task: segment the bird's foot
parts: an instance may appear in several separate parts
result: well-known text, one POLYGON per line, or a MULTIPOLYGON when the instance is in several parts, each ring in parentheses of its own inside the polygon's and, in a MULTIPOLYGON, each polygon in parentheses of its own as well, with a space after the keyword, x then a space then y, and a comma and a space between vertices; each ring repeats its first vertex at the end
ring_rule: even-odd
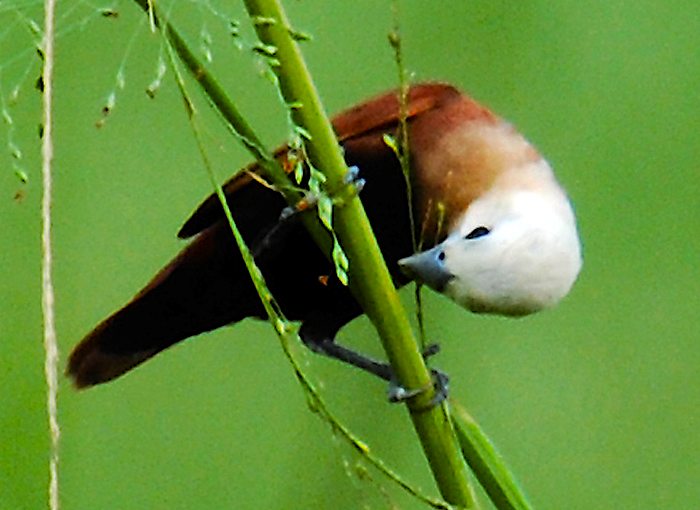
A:
MULTIPOLYGON (((449 391, 449 376, 445 373, 437 369, 431 369, 432 387, 434 391, 434 395, 425 407, 426 410, 438 405, 447 398, 449 391)), ((430 386, 416 389, 408 389, 398 384, 392 376, 387 393, 389 402, 394 403, 401 403, 430 390, 430 386)), ((440 352, 440 346, 436 343, 428 345, 422 353, 424 360, 440 352)))
POLYGON ((284 240, 287 232, 289 231, 288 227, 299 219, 302 213, 316 206, 318 202, 318 196, 309 191, 298 201, 293 205, 287 206, 283 208, 277 221, 262 235, 252 245, 252 253, 256 257, 272 247, 272 246, 281 244, 284 240))
MULTIPOLYGON (((302 333, 301 337, 307 347, 316 353, 333 358, 363 370, 389 382, 388 392, 387 392, 389 403, 401 403, 433 389, 434 393, 431 399, 422 410, 427 410, 441 403, 448 396, 449 378, 443 371, 431 369, 432 384, 422 388, 410 389, 399 385, 391 366, 387 363, 375 360, 335 342, 333 338, 325 337, 318 339, 302 333)), ((426 360, 439 352, 440 348, 438 344, 430 344, 423 350, 422 355, 426 360)))
POLYGON ((284 222, 316 206, 319 201, 318 195, 311 191, 307 191, 303 197, 293 205, 285 207, 280 213, 279 222, 284 222))
POLYGON ((343 187, 332 194, 333 204, 341 207, 360 194, 366 183, 365 179, 359 177, 360 170, 358 166, 350 166, 343 179, 343 187))
POLYGON ((432 382, 430 386, 414 389, 407 389, 400 385, 394 380, 390 381, 389 387, 387 393, 389 402, 394 403, 402 403, 417 396, 433 389, 434 394, 430 401, 421 410, 428 410, 438 405, 447 398, 449 391, 449 376, 445 373, 436 369, 431 369, 432 382))
MULTIPOLYGON (((366 183, 365 179, 359 177, 359 167, 355 166, 351 166, 344 177, 342 189, 331 194, 332 203, 336 206, 342 206, 361 192, 366 183)), ((307 191, 302 199, 293 205, 288 206, 283 209, 280 215, 279 222, 284 222, 318 205, 320 200, 319 194, 313 191, 307 191)))

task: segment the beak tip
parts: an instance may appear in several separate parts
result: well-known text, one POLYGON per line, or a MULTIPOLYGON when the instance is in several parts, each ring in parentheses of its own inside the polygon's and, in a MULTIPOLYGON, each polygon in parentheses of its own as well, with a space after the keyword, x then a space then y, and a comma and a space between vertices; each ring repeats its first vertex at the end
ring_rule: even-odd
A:
POLYGON ((399 269, 409 278, 415 280, 419 280, 436 290, 441 292, 447 283, 453 276, 445 270, 439 257, 441 251, 439 246, 424 252, 420 252, 398 260, 399 269))
POLYGON ((409 256, 398 260, 397 264, 402 273, 408 277, 412 278, 412 279, 416 277, 415 262, 415 256, 409 256))

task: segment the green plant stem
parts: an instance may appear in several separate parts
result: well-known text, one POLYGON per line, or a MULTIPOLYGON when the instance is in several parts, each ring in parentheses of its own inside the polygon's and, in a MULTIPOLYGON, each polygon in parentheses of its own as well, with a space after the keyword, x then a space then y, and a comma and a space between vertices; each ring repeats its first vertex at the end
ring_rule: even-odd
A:
POLYGON ((279 163, 272 155, 238 109, 235 103, 199 58, 195 55, 174 26, 161 16, 156 5, 151 3, 147 0, 134 0, 136 4, 148 14, 154 26, 159 28, 166 37, 179 58, 204 92, 207 100, 222 117, 227 127, 243 144, 258 162, 264 174, 285 196, 290 204, 294 204, 303 197, 301 193, 292 187, 284 171, 279 163))
MULTIPOLYGON (((403 47, 400 24, 399 7, 399 0, 392 0, 392 13, 393 25, 388 40, 394 52, 399 85, 399 98, 400 110, 398 143, 395 144, 397 155, 406 181, 410 226, 411 226, 412 246, 414 252, 421 251, 422 240, 417 239, 415 220, 413 212, 413 198, 409 139, 408 134, 408 96, 410 88, 409 77, 404 64, 403 47)), ((426 336, 422 300, 422 284, 416 281, 414 293, 416 308, 416 317, 421 347, 424 350, 426 346, 426 336)))
POLYGON ((531 510, 532 508, 493 444, 474 420, 460 404, 451 399, 452 417, 463 454, 469 465, 496 508, 500 510, 531 510))
POLYGON ((186 89, 184 78, 179 71, 172 46, 167 46, 170 64, 188 115, 188 119, 210 182, 220 202, 238 248, 270 321, 279 337, 282 348, 294 372, 308 399, 309 405, 334 431, 346 440, 363 459, 386 477, 415 498, 436 509, 449 510, 454 507, 445 502, 428 496, 409 483, 385 464, 383 460, 372 452, 370 448, 332 413, 316 386, 302 369, 302 364, 294 350, 301 342, 293 327, 283 315, 268 287, 262 274, 257 265, 236 224, 229 207, 223 190, 216 176, 207 154, 197 122, 197 110, 186 89))
MULTIPOLYGON (((400 302, 361 203, 356 197, 335 210, 334 229, 348 257, 351 288, 380 335, 381 341, 399 384, 406 388, 426 388, 425 392, 408 401, 408 408, 413 422, 441 493, 448 502, 466 508, 474 507, 474 498, 468 482, 466 467, 460 455, 450 420, 445 405, 429 407, 429 403, 434 396, 431 376, 419 351, 406 315, 400 302)), ((275 49, 275 57, 279 63, 274 69, 278 77, 282 93, 288 104, 301 105, 292 111, 293 119, 311 135, 308 152, 312 164, 323 171, 331 190, 342 186, 347 169, 331 125, 319 99, 287 18, 279 2, 274 0, 244 0, 259 37, 263 43, 275 49)))
MULTIPOLYGON (((474 497, 468 484, 466 468, 459 454, 450 420, 444 405, 426 409, 434 394, 430 375, 413 338, 409 323, 399 301, 359 200, 353 199, 335 212, 335 227, 350 261, 351 288, 377 329, 399 383, 406 388, 427 388, 426 392, 408 402, 409 411, 441 493, 448 502, 466 508, 474 507, 474 497)), ((262 2, 258 11, 256 2, 247 2, 261 40, 275 46, 281 66, 277 70, 285 100, 290 104, 302 104, 303 108, 293 110, 296 122, 310 133, 313 140, 309 147, 310 160, 327 175, 329 188, 336 189, 342 185, 347 170, 331 127, 316 95, 307 71, 282 11, 276 3, 262 2)), ((297 200, 281 167, 268 152, 218 82, 188 47, 175 28, 159 16, 155 5, 146 0, 134 0, 151 18, 153 23, 161 29, 192 76, 200 85, 210 103, 223 117, 227 126, 244 144, 260 164, 266 176, 285 194, 288 201, 293 204, 297 200)), ((304 215, 305 224, 316 241, 327 252, 330 238, 315 217, 304 215)))
MULTIPOLYGON (((175 27, 160 15, 157 5, 147 0, 134 0, 137 5, 145 11, 154 26, 159 28, 168 40, 178 57, 183 63, 192 77, 200 86, 207 100, 224 121, 227 128, 242 142, 259 164, 265 177, 283 194, 290 205, 294 205, 303 198, 302 193, 292 186, 279 162, 274 158, 238 109, 235 103, 199 58, 192 51, 175 27)), ((317 244, 327 252, 331 250, 331 241, 327 231, 314 215, 303 215, 302 220, 317 244)))

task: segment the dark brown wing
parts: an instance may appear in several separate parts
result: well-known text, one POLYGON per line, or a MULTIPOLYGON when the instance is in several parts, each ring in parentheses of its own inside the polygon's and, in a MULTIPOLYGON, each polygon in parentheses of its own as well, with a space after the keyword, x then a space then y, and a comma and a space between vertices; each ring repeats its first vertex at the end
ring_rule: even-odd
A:
MULTIPOLYGON (((340 143, 345 146, 346 154, 353 145, 359 150, 385 150, 382 135, 396 130, 399 120, 399 100, 396 91, 384 94, 338 114, 331 120, 340 143)), ((450 85, 439 83, 427 83, 413 86, 409 92, 407 108, 407 118, 411 119, 438 106, 446 101, 460 96, 460 92, 450 85)), ((223 211, 216 195, 212 194, 199 206, 185 223, 178 233, 178 237, 185 239, 197 234, 223 217, 223 211)), ((238 173, 222 186, 228 201, 256 180, 250 174, 259 172, 258 164, 253 164, 238 173)), ((283 147, 275 151, 275 156, 285 169, 287 149, 283 147)))

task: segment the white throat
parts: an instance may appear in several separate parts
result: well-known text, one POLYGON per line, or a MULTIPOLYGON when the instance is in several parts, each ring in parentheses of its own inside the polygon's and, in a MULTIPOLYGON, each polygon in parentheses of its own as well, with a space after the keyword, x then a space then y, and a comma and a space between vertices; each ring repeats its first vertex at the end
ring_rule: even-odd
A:
POLYGON ((568 293, 582 267, 581 250, 573 210, 566 195, 555 179, 547 161, 541 160, 508 170, 501 175, 488 192, 473 202, 457 223, 451 234, 442 244, 444 268, 453 276, 445 286, 443 292, 460 304, 475 312, 494 313, 519 316, 553 306, 568 293), (478 227, 485 227, 489 233, 472 239, 465 238, 478 227))

